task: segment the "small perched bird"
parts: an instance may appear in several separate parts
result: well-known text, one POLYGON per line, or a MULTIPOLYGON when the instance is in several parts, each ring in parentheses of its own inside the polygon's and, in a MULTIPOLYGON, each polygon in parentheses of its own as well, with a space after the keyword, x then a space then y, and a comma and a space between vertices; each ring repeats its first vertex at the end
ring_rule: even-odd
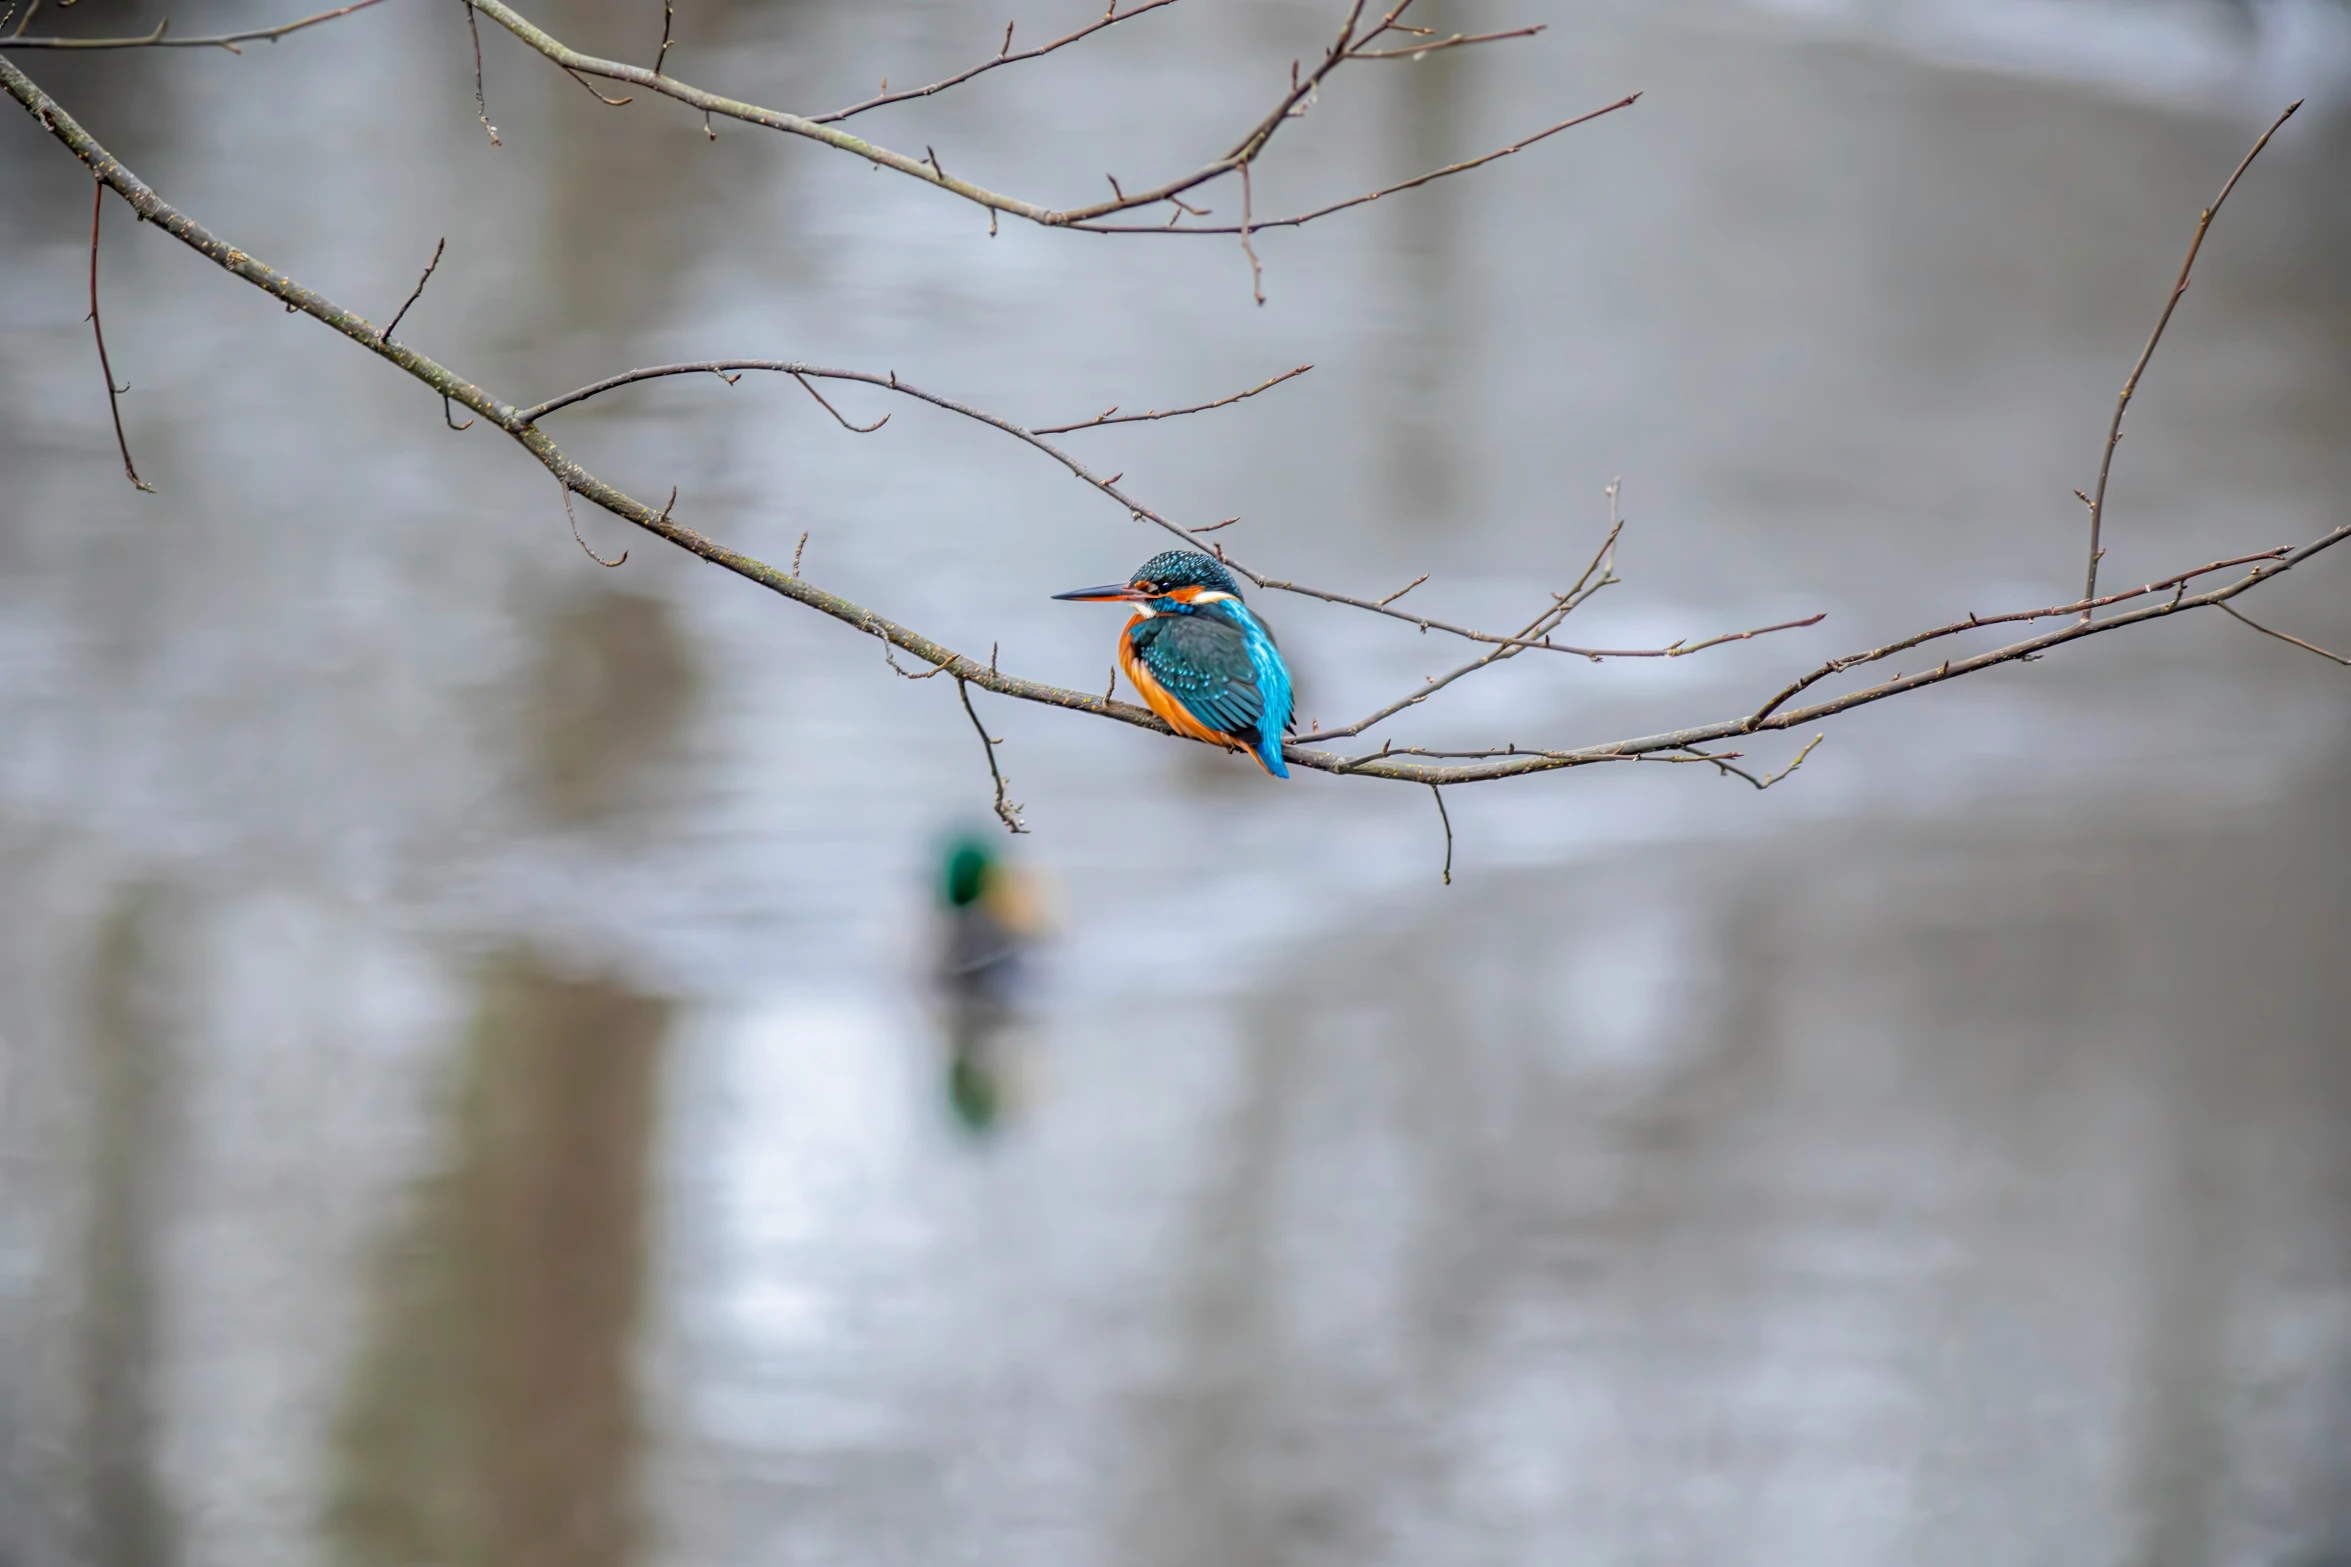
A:
POLYGON ((1291 676, 1269 630, 1241 601, 1237 582, 1221 563, 1198 552, 1173 550, 1152 557, 1127 582, 1055 594, 1062 601, 1135 603, 1136 612, 1120 633, 1118 662, 1151 709, 1182 735, 1231 750, 1247 750, 1272 777, 1288 778, 1281 747, 1295 716, 1291 676))

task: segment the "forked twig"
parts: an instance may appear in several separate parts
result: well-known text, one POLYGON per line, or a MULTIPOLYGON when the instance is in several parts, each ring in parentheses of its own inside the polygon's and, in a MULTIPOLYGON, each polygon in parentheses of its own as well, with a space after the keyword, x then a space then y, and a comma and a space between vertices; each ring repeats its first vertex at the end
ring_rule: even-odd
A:
POLYGON ((1178 2, 1174 0, 1147 0, 1120 13, 1114 6, 1093 23, 1038 47, 1015 54, 1009 52, 1014 27, 1009 22, 998 54, 968 69, 922 87, 890 93, 886 88, 877 96, 829 113, 809 117, 810 124, 833 124, 877 108, 935 95, 997 68, 1042 57, 1088 37, 1107 28, 1178 2))
MULTIPOLYGON (((1007 44, 994 59, 927 88, 891 95, 886 82, 877 97, 824 116, 799 115, 723 97, 665 74, 575 50, 521 15, 507 0, 466 0, 540 54, 564 69, 656 90, 709 116, 724 115, 780 132, 807 137, 944 190, 996 213, 1018 216, 1044 226, 1109 232, 1234 233, 1232 228, 1113 224, 1101 220, 1165 204, 1174 205, 1179 217, 1204 211, 1181 199, 1200 187, 1233 174, 1244 176, 1282 126, 1308 112, 1327 76, 1349 61, 1385 56, 1367 45, 1390 33, 1410 33, 1398 20, 1412 0, 1403 0, 1367 32, 1357 35, 1365 4, 1352 3, 1335 41, 1311 72, 1295 72, 1272 109, 1222 156, 1191 172, 1147 189, 1115 190, 1110 200, 1060 209, 1005 194, 947 174, 931 148, 919 159, 839 130, 834 121, 886 103, 943 90, 984 71, 1047 51, 1012 54, 1007 44)), ((1310 213, 1264 224, 1245 213, 1250 230, 1296 225, 1493 161, 1597 116, 1631 104, 1637 94, 1597 111, 1557 124, 1498 151, 1408 179, 1310 213)), ((1063 42, 1159 8, 1155 3, 1106 12, 1102 21, 1063 42)), ((1405 52, 1430 52, 1431 46, 1421 45, 1405 52)))
MULTIPOLYGON (((1464 173, 1515 154, 1560 133, 1634 105, 1643 95, 1636 91, 1619 100, 1555 124, 1504 148, 1377 188, 1373 191, 1288 217, 1251 221, 1251 232, 1298 226, 1457 174, 1464 173)), ((1122 233, 1160 233, 1231 236, 1242 232, 1239 225, 1118 225, 1083 220, 1069 225, 1091 232, 1122 233)))
POLYGON ((1749 783, 1759 792, 1788 777, 1798 769, 1826 736, 1817 734, 1805 744, 1788 765, 1776 772, 1768 772, 1761 779, 1745 769, 1732 765, 1739 753, 1707 753, 1691 748, 1690 759, 1713 764, 1726 777, 1735 776, 1749 783))
MULTIPOLYGON (((1350 57, 1357 60, 1418 60, 1430 54, 1458 47, 1534 36, 1546 31, 1545 23, 1525 27, 1477 34, 1455 34, 1442 39, 1384 50, 1356 50, 1350 57)), ((1433 29, 1403 28, 1398 30, 1433 37, 1433 29)))

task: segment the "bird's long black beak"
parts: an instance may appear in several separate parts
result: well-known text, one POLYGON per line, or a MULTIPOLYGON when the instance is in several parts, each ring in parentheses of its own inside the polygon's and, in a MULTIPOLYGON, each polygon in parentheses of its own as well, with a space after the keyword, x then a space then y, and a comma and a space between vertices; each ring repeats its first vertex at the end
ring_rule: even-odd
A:
POLYGON ((1127 583, 1118 583, 1060 593, 1052 596, 1055 600, 1086 602, 1146 601, 1150 596, 1140 592, 1127 583))

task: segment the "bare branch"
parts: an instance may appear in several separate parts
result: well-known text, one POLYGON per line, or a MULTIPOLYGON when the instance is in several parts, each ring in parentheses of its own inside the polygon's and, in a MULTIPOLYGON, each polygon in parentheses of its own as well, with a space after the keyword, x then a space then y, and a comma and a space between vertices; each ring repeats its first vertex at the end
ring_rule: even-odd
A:
POLYGON ((22 26, 30 21, 33 8, 28 8, 16 34, 0 40, 0 49, 99 50, 138 48, 218 48, 240 54, 239 44, 257 41, 273 42, 292 33, 329 22, 376 5, 381 0, 356 0, 350 4, 272 27, 225 34, 201 36, 166 36, 170 19, 162 19, 153 33, 134 37, 101 38, 21 37, 22 26))
MULTIPOLYGON (((1009 697, 1094 714, 1161 734, 1173 733, 1155 714, 1132 704, 1002 673, 838 595, 721 545, 596 478, 571 458, 532 420, 595 389, 525 412, 398 342, 386 341, 370 322, 223 241, 163 201, 5 57, 0 55, 0 86, 149 222, 294 310, 311 315, 456 403, 461 403, 514 439, 558 480, 568 514, 573 490, 618 517, 786 598, 820 611, 930 666, 918 679, 942 673, 1009 697)), ((1710 764, 1737 754, 1700 754, 1699 748, 1742 734, 1807 726, 1856 708, 2004 664, 2031 660, 2072 642, 2196 608, 2222 605, 2351 539, 2348 524, 2285 552, 2271 552, 2240 577, 2198 595, 2185 592, 2196 572, 2180 574, 2170 597, 2106 619, 2079 620, 2027 639, 1792 711, 1772 711, 1574 749, 1470 753, 1455 765, 1445 753, 1386 747, 1371 755, 1347 757, 1305 743, 1285 745, 1284 756, 1294 766, 1430 785, 1478 782, 1594 764, 1644 760, 1710 764)), ((1166 524, 1033 434, 1017 426, 883 377, 778 364, 728 363, 666 368, 659 373, 738 368, 787 368, 881 385, 989 423, 1053 455, 1089 483, 1129 505, 1137 517, 1166 524)), ((1571 593, 1557 595, 1545 618, 1564 612, 1614 580, 1606 567, 1617 529, 1571 593)), ((1972 618, 1972 625, 2044 612, 1972 618)), ((643 371, 601 385, 646 378, 643 371)))
POLYGON ((520 420, 531 425, 552 413, 621 387, 669 376, 760 371, 862 383, 907 396, 995 428, 1047 455, 1084 483, 1113 500, 1135 518, 1152 523, 1192 547, 1215 555, 1233 570, 1262 589, 1295 594, 1395 619, 1425 632, 1432 630, 1490 646, 1568 654, 1595 661, 1617 658, 1670 658, 1749 638, 1817 623, 1821 616, 1659 648, 1631 649, 1592 647, 1551 641, 1546 636, 1487 632, 1390 607, 1388 601, 1370 600, 1265 575, 1203 540, 1201 535, 1229 525, 1235 518, 1192 530, 1177 524, 1118 487, 1119 474, 1104 478, 1036 432, 980 409, 918 387, 895 376, 782 360, 724 359, 637 368, 573 390, 519 412, 520 420))
POLYGON ((103 180, 94 180, 89 273, 89 320, 92 324, 119 449, 127 478, 140 491, 153 494, 155 489, 138 475, 130 454, 119 408, 119 394, 128 387, 117 388, 111 372, 99 311, 98 270, 100 223, 106 186, 103 180))
POLYGON ((2351 667, 2351 659, 2334 653, 2286 633, 2280 632, 2252 620, 2223 602, 2217 606, 2224 612, 2252 629, 2310 652, 2346 667, 2351 667))
POLYGON ((674 0, 663 0, 663 29, 656 60, 651 70, 657 78, 662 74, 667 55, 673 43, 672 32, 674 20, 674 0))
POLYGON ((989 736, 970 699, 968 679, 958 678, 956 683, 959 696, 965 709, 981 739, 994 785, 994 812, 1012 834, 1024 834, 1028 831, 1019 815, 1021 807, 1008 799, 1008 785, 995 757, 995 748, 1002 743, 1001 739, 989 736))
POLYGON ((1043 435, 1068 433, 1110 425, 1161 420, 1216 409, 1246 400, 1311 370, 1313 364, 1303 364, 1279 374, 1247 390, 1206 403, 1162 411, 1153 410, 1138 414, 1113 417, 1118 412, 1115 407, 1087 421, 1055 427, 1035 427, 1031 433, 1043 435))
MULTIPOLYGON (((2103 552, 2100 541, 2109 477, 2124 418, 2138 385, 2189 283, 2193 265, 2211 224, 2239 179, 2276 133, 2300 108, 2304 100, 2297 99, 2265 130, 2227 180, 2212 204, 2201 213, 2187 255, 2154 329, 2120 391, 2102 455, 2094 496, 2088 497, 2090 534, 2083 600, 2096 598, 2098 571, 2103 552)), ((2086 607, 2082 613, 2086 619, 2093 611, 2086 607)))
POLYGON ((2289 553, 2289 547, 2280 547, 2210 563, 2139 587, 2092 600, 1983 617, 1971 613, 1966 619, 1918 633, 1861 653, 1834 658, 1779 692, 1753 716, 1759 723, 1787 700, 1825 678, 1930 642, 1988 626, 2079 613, 2086 619, 2094 610, 2184 584, 2194 578, 2241 565, 2277 559, 2289 553))
POLYGON ((388 324, 379 332, 379 341, 389 341, 390 335, 421 295, 443 256, 446 240, 445 235, 437 242, 435 252, 411 294, 388 324))
POLYGON ((809 117, 809 123, 819 125, 833 124, 877 108, 935 95, 1002 66, 1020 63, 1047 55, 1110 27, 1173 4, 1179 0, 1147 0, 1120 13, 1114 7, 1088 25, 1051 42, 1016 54, 1008 53, 1013 27, 1008 23, 1004 44, 998 54, 968 69, 922 87, 889 94, 886 89, 875 97, 825 114, 809 117))
MULTIPOLYGON (((1542 643, 1532 640, 1546 635, 1579 605, 1616 580, 1612 569, 1613 551, 1624 527, 1621 521, 1613 523, 1601 546, 1577 582, 1534 619, 1514 638, 1503 642, 1495 650, 1440 676, 1425 679, 1423 686, 1353 724, 1333 730, 1316 730, 1316 738, 1326 740, 1359 734, 1399 712, 1416 705, 1460 679, 1542 643)), ((1390 598, 1398 597, 1414 583, 1390 598)))
MULTIPOLYGON (((900 96, 883 91, 875 100, 821 117, 802 116, 728 98, 661 73, 576 51, 530 21, 504 0, 466 0, 470 16, 476 8, 543 56, 567 70, 644 87, 705 112, 736 119, 781 132, 807 137, 942 189, 995 212, 1021 217, 1044 226, 1120 231, 1099 219, 1172 202, 1183 212, 1196 211, 1178 198, 1223 176, 1246 172, 1283 125, 1306 111, 1329 73, 1361 55, 1361 46, 1391 30, 1401 6, 1361 39, 1354 35, 1364 4, 1353 3, 1332 48, 1312 72, 1296 73, 1272 110, 1223 156, 1187 174, 1145 190, 1116 192, 1111 200, 1059 210, 946 175, 934 153, 919 159, 859 138, 832 122, 881 103, 944 89, 982 70, 1025 57, 1013 54, 985 63, 963 76, 900 96)), ((1597 115, 1564 122, 1504 149, 1310 214, 1251 227, 1291 226, 1492 161, 1597 115)), ((1239 232, 1233 229, 1138 226, 1133 232, 1239 232)), ((1100 27, 1157 7, 1140 5, 1124 13, 1106 13, 1100 27)), ((1635 101, 1630 98, 1595 113, 1606 113, 1635 101)))

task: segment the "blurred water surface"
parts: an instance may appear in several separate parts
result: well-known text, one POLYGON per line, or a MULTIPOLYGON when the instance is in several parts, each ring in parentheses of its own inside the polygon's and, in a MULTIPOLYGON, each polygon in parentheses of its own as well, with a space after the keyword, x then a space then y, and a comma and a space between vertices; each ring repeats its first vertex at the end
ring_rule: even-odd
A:
MULTIPOLYGON (((986 768, 950 687, 900 682, 867 639, 582 515, 613 573, 580 558, 546 475, 483 429, 451 434, 429 395, 154 233, 110 218, 105 317, 147 497, 121 481, 83 324, 87 183, 27 121, 0 141, 0 1562, 2336 1562, 2351 1559, 2351 1132, 2343 672, 2226 621, 2169 623, 1854 716, 1767 796, 1690 768, 1621 768, 1456 792, 1454 881, 1424 792, 1313 775, 1276 787, 1228 758, 979 696, 1060 911, 1017 1115, 989 1142, 952 1123, 921 986, 940 834, 987 811, 986 768)), ((517 402, 655 360, 755 353, 878 369, 1037 423, 1217 396, 1309 360, 1315 372, 1239 409, 1068 440, 1255 564, 1328 583, 1499 624, 1573 576, 1626 476, 1626 577, 1578 619, 1589 642, 1643 645, 1827 610, 1824 627, 1653 664, 1521 658, 1415 713, 1401 740, 1577 743, 1741 712, 1808 663, 1929 622, 2072 597, 2096 443, 2196 214, 2254 131, 2238 92, 2111 92, 2099 69, 2012 74, 1934 59, 1934 10, 1692 4, 1562 12, 1541 40, 1346 78, 1264 165, 1260 211, 1307 205, 1470 154, 1638 87, 1642 105, 1467 177, 1264 241, 1266 308, 1236 247, 1005 229, 853 161, 651 99, 609 111, 491 27, 482 134, 459 10, 397 3, 246 55, 25 56, 26 67, 170 200, 310 285, 387 318, 443 234, 449 253, 402 336, 517 402)), ((846 434, 794 385, 663 382, 556 417, 583 462, 718 537, 811 577, 1004 666, 1087 688, 1106 677, 1114 619, 1045 596, 1131 568, 1158 540, 1003 437, 904 405, 877 435, 846 434)), ((2235 196, 2134 416, 2113 493, 2114 583, 2322 532, 2351 495, 2351 142, 2314 110, 2235 196)), ((998 188, 1070 203, 1217 151, 1333 24, 1333 7, 1285 2, 1164 13, 873 125, 998 188)), ((758 101, 821 109, 988 53, 1004 18, 960 5, 681 5, 671 71, 758 101)), ((1343 722, 1457 657, 1432 639, 1272 596, 1309 717, 1343 722)), ((2323 644, 2351 641, 2332 558, 2255 611, 2323 644)), ((574 0, 546 20, 585 49, 649 56, 650 6, 574 0)), ((2332 56, 2261 49, 2196 79, 2324 89, 2332 56)), ((151 28, 161 10, 123 4, 77 27, 151 28)), ((1021 16, 1023 40, 1085 19, 1083 5, 1021 16)))

